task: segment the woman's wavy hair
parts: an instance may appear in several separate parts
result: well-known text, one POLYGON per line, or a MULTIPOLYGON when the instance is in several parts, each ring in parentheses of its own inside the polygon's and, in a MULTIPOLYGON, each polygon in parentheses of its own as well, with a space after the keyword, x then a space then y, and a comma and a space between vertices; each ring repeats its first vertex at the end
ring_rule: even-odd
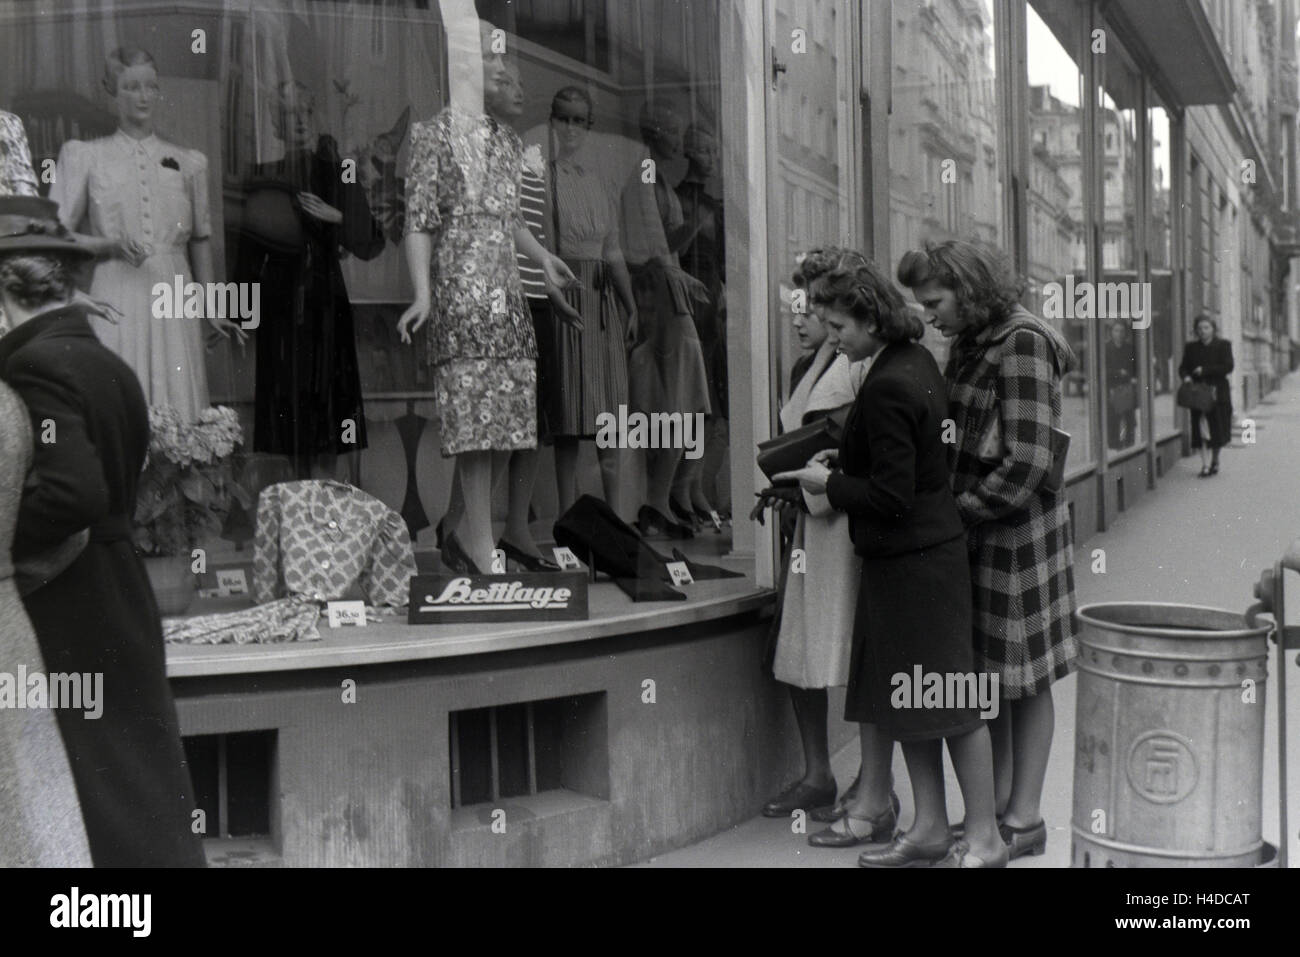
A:
POLYGON ((857 254, 842 259, 814 280, 810 293, 813 303, 850 314, 856 321, 875 324, 877 338, 891 343, 921 339, 924 333, 924 326, 920 318, 908 308, 902 296, 892 282, 874 264, 857 254))
POLYGON ((0 255, 0 288, 25 308, 31 310, 39 309, 47 305, 66 301, 74 292, 78 263, 76 259, 52 253, 15 252, 0 255))
POLYGON ((854 250, 838 246, 824 246, 812 248, 798 257, 792 279, 796 288, 809 289, 818 278, 838 267, 847 267, 851 265, 864 265, 867 259, 854 250))
POLYGON ((958 307, 964 315, 973 320, 972 329, 979 329, 1004 318, 1018 305, 1026 285, 1015 272, 1008 257, 995 247, 958 240, 948 240, 940 242, 927 242, 922 250, 910 250, 902 256, 897 269, 897 278, 901 284, 913 290, 932 281, 956 294, 958 307))

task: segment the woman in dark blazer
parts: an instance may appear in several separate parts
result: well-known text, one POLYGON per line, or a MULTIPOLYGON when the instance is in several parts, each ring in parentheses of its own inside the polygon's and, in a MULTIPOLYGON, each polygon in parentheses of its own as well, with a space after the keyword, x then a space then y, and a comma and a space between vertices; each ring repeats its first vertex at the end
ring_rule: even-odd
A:
MULTIPOLYGON (((951 490, 943 432, 948 413, 946 384, 930 352, 915 342, 924 330, 888 279, 870 265, 846 265, 827 274, 814 285, 813 300, 850 361, 875 358, 853 405, 839 452, 820 453, 803 469, 775 477, 796 480, 811 494, 826 493, 832 506, 850 515, 850 534, 862 564, 844 719, 872 726, 902 743, 916 801, 915 823, 887 845, 865 851, 858 860, 863 867, 924 866, 935 862, 954 867, 1002 867, 1008 858, 995 821, 991 741, 975 701, 923 700, 913 684, 918 676, 963 676, 975 677, 971 581, 963 527, 951 490), (942 770, 942 742, 946 738, 967 809, 965 838, 954 844, 947 819, 942 770)), ((863 807, 880 788, 864 788, 847 810, 846 826, 884 816, 889 807, 863 807)))
POLYGON ((0 198, 0 300, 13 328, 0 339, 0 376, 27 404, 36 438, 31 472, 19 505, 13 548, 14 561, 43 552, 88 527, 91 541, 66 570, 22 599, 50 673, 102 674, 102 714, 94 720, 73 709, 59 708, 57 717, 72 769, 95 866, 205 866, 200 837, 192 831, 193 792, 182 749, 176 712, 166 675, 161 625, 153 593, 131 539, 137 485, 149 442, 148 414, 140 384, 128 366, 95 337, 82 306, 72 301, 74 260, 77 248, 58 221, 55 203, 34 197, 0 198))
POLYGON ((1202 467, 1198 477, 1205 477, 1217 474, 1219 470, 1219 450, 1230 442, 1233 409, 1228 375, 1235 368, 1231 342, 1217 336, 1217 324, 1208 315, 1200 314, 1194 321, 1195 339, 1185 345, 1179 372, 1183 382, 1196 382, 1214 386, 1217 404, 1207 413, 1203 414, 1195 409, 1191 413, 1192 447, 1200 452, 1202 467), (1203 437, 1201 423, 1203 417, 1207 422, 1209 433, 1208 444, 1203 437), (1207 464, 1207 444, 1211 458, 1207 464))

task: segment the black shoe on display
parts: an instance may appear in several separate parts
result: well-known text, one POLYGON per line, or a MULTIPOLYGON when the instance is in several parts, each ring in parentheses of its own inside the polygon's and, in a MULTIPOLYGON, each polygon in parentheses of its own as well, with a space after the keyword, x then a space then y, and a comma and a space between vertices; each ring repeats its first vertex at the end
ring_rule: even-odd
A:
POLYGON ((689 539, 694 537, 694 532, 689 528, 668 518, 656 509, 648 505, 644 505, 639 509, 636 525, 641 534, 648 537, 653 534, 659 534, 678 539, 689 539))
POLYGON ((560 570, 559 566, 553 562, 543 557, 530 555, 503 538, 497 541, 497 548, 504 552, 506 557, 524 568, 527 572, 556 572, 560 570))
POLYGON ((482 574, 475 563, 464 550, 453 533, 444 535, 444 540, 440 555, 443 564, 458 574, 482 574))

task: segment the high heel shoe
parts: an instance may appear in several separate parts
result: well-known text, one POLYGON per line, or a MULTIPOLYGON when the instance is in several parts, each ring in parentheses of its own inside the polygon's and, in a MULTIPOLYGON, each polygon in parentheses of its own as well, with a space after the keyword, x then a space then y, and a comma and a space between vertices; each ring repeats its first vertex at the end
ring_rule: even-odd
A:
POLYGON ((441 561, 449 568, 459 574, 482 574, 475 563, 464 550, 453 533, 449 533, 444 536, 443 546, 440 552, 441 561))
POLYGON ((669 519, 656 509, 647 504, 639 508, 636 525, 643 536, 659 533, 675 539, 690 539, 694 537, 693 530, 669 519))
POLYGON ((508 559, 515 562, 529 572, 556 572, 560 570, 559 566, 543 557, 530 555, 503 538, 497 541, 497 548, 504 552, 508 559))
POLYGON ((698 530, 699 524, 693 510, 689 510, 680 505, 674 500, 670 499, 670 509, 675 517, 685 526, 689 528, 693 531, 698 530))

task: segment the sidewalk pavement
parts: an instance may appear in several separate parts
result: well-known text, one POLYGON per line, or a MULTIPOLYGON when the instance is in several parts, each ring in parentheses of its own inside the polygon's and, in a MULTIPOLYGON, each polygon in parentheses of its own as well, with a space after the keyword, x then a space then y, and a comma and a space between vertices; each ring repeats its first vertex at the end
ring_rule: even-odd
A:
MULTIPOLYGON (((1254 600, 1252 590, 1263 569, 1271 566, 1300 534, 1300 375, 1291 375, 1256 407, 1238 416, 1256 423, 1256 443, 1243 446, 1239 429, 1231 446, 1222 452, 1220 475, 1199 480, 1200 457, 1193 455, 1181 461, 1105 532, 1093 536, 1075 551, 1075 578, 1079 604, 1132 600, 1197 604, 1243 612, 1254 600), (1091 572, 1094 549, 1105 549, 1106 574, 1091 572)), ((857 848, 838 850, 809 847, 804 834, 792 834, 792 820, 756 817, 719 835, 647 861, 643 866, 804 867, 856 867, 857 848)), ((1046 854, 1020 859, 1012 867, 1064 867, 1069 865, 1076 688, 1077 678, 1074 674, 1052 687, 1057 716, 1055 738, 1044 790, 1043 815, 1050 829, 1046 854)), ((1265 840, 1278 843, 1277 720, 1273 680, 1269 681, 1264 702, 1266 708, 1262 822, 1265 840)), ((893 774, 903 808, 901 823, 905 829, 911 821, 912 798, 901 751, 896 748, 893 774)), ((833 757, 833 768, 842 788, 854 778, 859 760, 856 740, 833 757)), ((945 769, 950 821, 962 819, 960 792, 945 754, 945 769)), ((1289 576, 1291 624, 1300 623, 1300 600, 1293 576, 1289 576)), ((1290 766, 1300 768, 1300 735, 1293 735, 1288 747, 1290 766)), ((1292 824, 1300 819, 1300 795, 1291 794, 1292 824)), ((1292 702, 1290 727, 1296 727, 1300 703, 1292 702)), ((1270 679, 1276 664, 1275 647, 1270 644, 1270 679)), ((1300 695, 1300 682, 1292 681, 1292 699, 1300 695)), ((809 833, 824 826, 809 821, 809 833)))

